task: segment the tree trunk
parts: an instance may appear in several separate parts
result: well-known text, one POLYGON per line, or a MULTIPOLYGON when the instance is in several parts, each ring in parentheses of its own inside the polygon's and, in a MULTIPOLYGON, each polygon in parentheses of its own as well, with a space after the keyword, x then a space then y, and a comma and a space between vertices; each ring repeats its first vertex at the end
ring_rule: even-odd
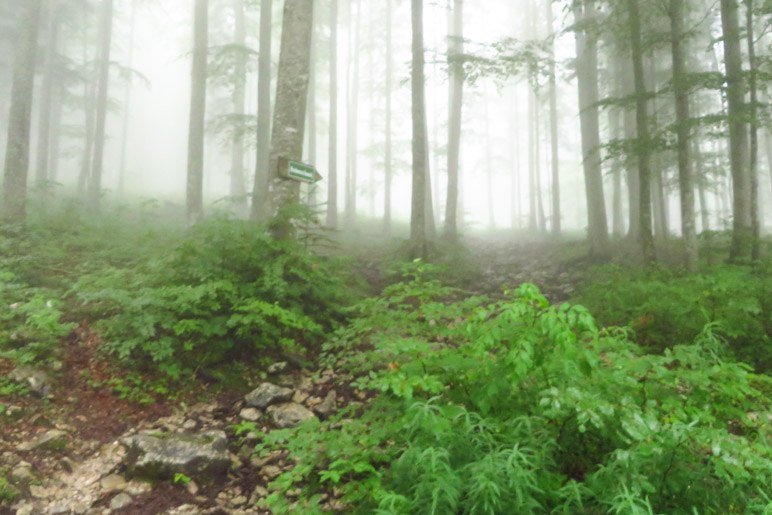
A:
MULTIPOLYGON (((309 82, 308 89, 307 110, 306 114, 307 118, 307 162, 313 166, 317 166, 317 122, 316 99, 316 56, 314 36, 312 33, 312 41, 309 68, 309 82)), ((315 209, 316 199, 315 201, 316 184, 308 184, 308 204, 311 209, 315 209)))
POLYGON ((551 38, 554 33, 554 21, 552 7, 552 0, 547 0, 546 4, 548 31, 548 37, 550 37, 549 72, 549 99, 550 121, 551 165, 551 172, 552 182, 551 186, 552 196, 552 232, 554 236, 558 236, 561 232, 561 211, 560 207, 561 199, 560 184, 559 161, 558 122, 557 97, 556 69, 554 39, 551 38))
MULTIPOLYGON (((575 32, 577 52, 577 74, 584 174, 588 214, 588 230, 591 249, 591 253, 594 257, 604 259, 608 254, 608 231, 601 165, 599 117, 597 103, 599 99, 598 88, 598 70, 596 37, 589 31, 580 29, 575 32)), ((592 21, 596 15, 594 0, 584 0, 584 5, 578 0, 574 2, 574 18, 578 23, 592 21)))
POLYGON ((328 166, 329 175, 327 197, 327 227, 332 228, 338 228, 338 205, 337 201, 338 195, 338 61, 338 0, 331 0, 330 15, 330 62, 329 119, 328 166))
POLYGON ((745 94, 743 83, 742 58, 737 0, 720 0, 726 80, 726 90, 728 114, 730 157, 730 165, 733 189, 733 232, 730 259, 735 260, 750 257, 753 237, 752 218, 751 186, 749 164, 748 133, 744 114, 745 106, 745 94))
POLYGON ((637 139, 636 144, 638 160, 639 192, 639 243, 642 256, 645 264, 652 264, 656 259, 651 223, 651 166, 650 162, 651 146, 648 123, 647 94, 644 74, 640 19, 638 7, 638 0, 627 0, 629 24, 636 104, 636 117, 637 139))
POLYGON ((310 65, 311 42, 313 31, 313 20, 314 0, 286 0, 284 7, 279 65, 278 69, 276 102, 271 140, 269 198, 272 216, 271 231, 277 239, 285 239, 293 236, 291 214, 286 211, 299 203, 299 182, 279 177, 279 157, 298 160, 302 158, 305 118, 307 105, 310 65))
POLYGON ((9 117, 9 128, 5 158, 3 191, 4 195, 3 210, 4 219, 13 222, 22 222, 26 215, 27 180, 29 168, 31 114, 33 99, 35 66, 37 51, 37 42, 41 13, 42 0, 27 0, 18 25, 16 55, 14 64, 13 79, 9 117))
POLYGON ((529 213, 528 218, 528 230, 533 233, 537 231, 538 227, 536 203, 536 197, 537 191, 535 177, 536 162, 537 162, 536 152, 538 145, 535 134, 536 132, 535 116, 536 106, 535 94, 529 85, 528 96, 528 192, 529 213))
POLYGON ((689 125, 690 118, 689 99, 689 92, 686 80, 687 71, 683 47, 684 33, 683 19, 684 15, 684 0, 670 0, 669 12, 671 31, 671 45, 673 72, 673 83, 675 95, 676 121, 676 127, 678 142, 678 166, 681 214, 681 227, 685 250, 685 264, 688 271, 696 273, 698 266, 698 248, 696 232, 693 169, 690 153, 691 137, 689 125))
POLYGON ((411 251, 414 258, 426 258, 427 254, 426 236, 427 236, 425 200, 427 151, 426 146, 426 123, 424 77, 423 9, 423 0, 411 0, 412 46, 412 68, 411 73, 412 89, 412 190, 410 239, 412 247, 411 251))
POLYGON ((246 54, 243 53, 243 49, 246 45, 246 36, 244 4, 244 0, 232 0, 232 7, 234 15, 234 44, 239 47, 235 67, 235 82, 232 94, 232 107, 239 124, 231 144, 230 194, 234 201, 239 216, 243 216, 243 211, 246 206, 245 199, 246 192, 244 158, 245 158, 244 143, 243 118, 245 113, 246 88, 247 72, 246 68, 247 62, 246 54))
POLYGON ((48 18, 46 48, 41 95, 41 101, 38 120, 38 133, 36 163, 36 182, 42 185, 49 181, 50 140, 51 132, 52 108, 55 73, 55 66, 58 48, 57 48, 60 19, 58 11, 58 0, 48 0, 45 11, 48 18))
MULTIPOLYGON (((628 230, 627 237, 630 241, 637 242, 640 236, 640 229, 639 225, 640 219, 639 211, 640 205, 640 194, 639 175, 637 157, 628 154, 624 158, 624 164, 627 172, 628 208, 628 230)), ((632 67, 627 59, 620 55, 617 61, 617 69, 619 73, 621 82, 621 96, 626 97, 633 95, 634 91, 632 72, 632 67)), ((627 142, 633 141, 637 134, 635 109, 624 106, 623 111, 623 125, 624 137, 627 142)))
POLYGON ((203 191, 204 157, 207 71, 208 36, 208 0, 195 0, 193 56, 191 82, 190 116, 188 149, 187 202, 187 216, 189 225, 198 222, 203 215, 203 191))
POLYGON ((89 202, 94 207, 99 207, 102 193, 102 181, 104 162, 104 153, 106 142, 106 125, 108 105, 109 77, 113 22, 113 0, 104 0, 102 8, 100 53, 99 74, 95 125, 93 162, 91 170, 91 178, 89 182, 89 202))
MULTIPOLYGON (((622 211, 622 170, 621 161, 618 157, 611 160, 613 192, 612 203, 612 234, 617 238, 622 238, 624 231, 624 223, 622 211)), ((621 110, 614 108, 608 109, 608 120, 610 136, 613 139, 621 139, 622 135, 622 130, 620 120, 622 114, 621 110)), ((623 93, 621 92, 620 81, 616 81, 615 96, 622 97, 623 93)))
POLYGON ((267 197, 270 157, 271 119, 271 77, 272 35, 272 0, 261 0, 260 9, 260 25, 258 71, 258 102, 257 125, 257 145, 251 216, 254 221, 267 215, 267 197))
POLYGON ((385 175, 384 194, 384 231, 387 236, 391 233, 392 213, 392 158, 392 101, 393 48, 392 36, 393 28, 392 0, 387 0, 386 41, 386 65, 385 88, 385 133, 384 156, 384 171, 385 175))
POLYGON ((750 202, 752 237, 752 259, 757 262, 761 257, 761 228, 762 222, 759 207, 758 155, 758 122, 757 118, 758 110, 757 71, 753 17, 754 0, 745 0, 746 10, 746 35, 748 48, 750 103, 749 115, 750 119, 750 160, 749 164, 750 184, 750 202))
MULTIPOLYGON (((124 111, 121 141, 121 149, 119 167, 118 189, 119 195, 124 192, 127 169, 127 151, 128 141, 129 123, 131 115, 131 107, 132 93, 133 89, 131 80, 127 81, 124 96, 124 111)), ((131 0, 131 14, 128 56, 128 67, 133 70, 134 60, 134 54, 137 8, 137 0, 131 0)))
POLYGON ((359 54, 361 39, 361 22, 362 0, 356 0, 356 13, 353 44, 349 46, 349 63, 353 65, 353 72, 350 78, 350 95, 348 99, 347 148, 346 185, 346 225, 351 228, 355 222, 357 209, 357 200, 358 146, 359 96, 360 59, 359 54))

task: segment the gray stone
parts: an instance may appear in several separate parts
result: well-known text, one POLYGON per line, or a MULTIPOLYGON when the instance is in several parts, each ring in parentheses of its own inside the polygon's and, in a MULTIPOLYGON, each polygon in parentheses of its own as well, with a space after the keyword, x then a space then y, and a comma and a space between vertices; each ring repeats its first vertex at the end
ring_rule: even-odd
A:
POLYGON ((35 439, 18 445, 16 449, 21 452, 26 452, 41 448, 54 448, 66 444, 65 438, 67 434, 63 431, 54 429, 48 431, 35 439))
POLYGON ((274 404, 288 401, 292 398, 293 390, 289 388, 281 387, 267 382, 261 384, 259 387, 245 396, 245 400, 248 406, 263 409, 274 404))
POLYGON ((334 390, 330 390, 323 401, 318 405, 313 408, 316 413, 323 418, 327 418, 337 410, 337 395, 334 390))
POLYGON ((275 374, 280 373, 286 370, 289 364, 285 361, 280 361, 282 362, 278 362, 274 363, 268 367, 267 372, 271 374, 275 374))
POLYGON ((29 463, 23 462, 16 467, 11 471, 10 477, 13 483, 17 485, 28 485, 35 481, 36 478, 29 463))
POLYGON ((306 408, 296 403, 284 403, 274 406, 270 406, 267 411, 271 416, 275 424, 280 428, 286 428, 293 427, 307 420, 315 418, 314 414, 306 408))
POLYGON ((102 490, 108 492, 123 490, 127 487, 127 483, 124 477, 118 474, 110 474, 102 479, 100 483, 102 490))
POLYGON ((8 378, 13 381, 23 384, 28 387, 31 391, 41 396, 45 396, 51 394, 51 389, 50 378, 46 372, 29 366, 19 366, 8 374, 8 378))
POLYGON ((180 433, 160 433, 146 432, 122 439, 121 444, 126 448, 127 454, 125 462, 128 469, 133 475, 150 479, 172 479, 177 472, 205 482, 228 472, 231 462, 227 447, 227 439, 224 431, 211 431, 195 435, 180 433))
POLYGON ((254 422, 258 420, 262 417, 263 413, 259 409, 250 407, 249 408, 245 408, 240 411, 239 415, 241 419, 249 421, 254 422))
POLYGON ((115 510, 119 510, 124 508, 130 505, 133 501, 132 497, 124 492, 118 494, 111 500, 110 505, 110 509, 115 510))

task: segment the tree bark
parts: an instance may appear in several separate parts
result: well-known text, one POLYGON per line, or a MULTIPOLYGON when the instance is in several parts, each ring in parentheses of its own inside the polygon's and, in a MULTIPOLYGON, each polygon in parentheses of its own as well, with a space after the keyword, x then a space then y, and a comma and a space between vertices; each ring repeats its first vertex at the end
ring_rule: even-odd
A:
POLYGON ((448 174, 447 194, 445 218, 445 235, 451 241, 456 241, 458 237, 458 209, 459 187, 460 147, 461 134, 464 79, 464 72, 462 58, 464 50, 463 29, 463 0, 454 0, 451 14, 449 18, 450 24, 448 48, 449 68, 450 77, 449 84, 449 106, 447 170, 448 174))
POLYGON ((412 182, 411 227, 410 233, 412 257, 417 258, 426 258, 427 254, 426 233, 426 217, 425 200, 427 151, 426 146, 426 115, 425 108, 423 18, 423 0, 411 0, 412 46, 412 68, 411 73, 412 89, 412 182))
POLYGON ((279 174, 279 157, 297 160, 302 158, 305 118, 307 105, 310 67, 310 59, 313 23, 314 0, 286 0, 284 6, 275 111, 271 139, 269 197, 272 217, 271 232, 277 239, 286 239, 293 236, 291 213, 286 211, 299 203, 299 182, 282 178, 279 174))
POLYGON ((327 226, 331 228, 337 228, 338 222, 338 95, 338 0, 331 0, 330 15, 330 63, 329 118, 328 171, 327 226))
POLYGON ((732 178, 733 198, 733 231, 730 257, 733 261, 750 257, 753 237, 752 221, 751 182, 750 178, 747 122, 744 115, 745 105, 745 92, 743 84, 742 58, 737 0, 720 0, 726 80, 726 92, 728 113, 730 166, 732 178))
POLYGON ((257 125, 257 148, 253 189, 251 217, 254 221, 267 215, 267 195, 269 171, 271 135, 271 72, 272 40, 272 0, 261 0, 260 9, 260 23, 258 73, 258 102, 257 125))
POLYGON ((392 200, 393 158, 392 154, 393 150, 392 146, 392 104, 393 86, 392 82, 393 66, 393 44, 392 39, 393 25, 392 0, 387 0, 386 41, 386 65, 385 88, 385 133, 384 156, 384 171, 385 175, 384 192, 384 231, 387 236, 391 233, 392 215, 392 200))
POLYGON ((684 0, 670 0, 669 12, 671 31, 671 46, 673 73, 673 84, 675 95, 676 123, 676 129, 678 141, 678 166, 681 214, 681 227, 685 250, 685 264, 688 271, 696 272, 698 268, 698 247, 696 231, 693 169, 690 151, 691 142, 689 98, 688 85, 686 81, 687 70, 683 46, 684 38, 684 0))
POLYGON ((750 100, 749 112, 750 124, 749 130, 750 142, 749 170, 750 178, 750 202, 752 237, 752 259, 757 262, 761 257, 761 227, 762 223, 759 202, 758 157, 758 122, 757 118, 758 108, 757 69, 753 16, 754 0, 745 0, 746 10, 746 36, 750 74, 749 78, 750 100))
MULTIPOLYGON (((592 256, 604 260, 608 255, 608 231, 601 165, 599 117, 597 103, 599 99, 598 82, 597 44, 595 36, 590 32, 579 28, 575 31, 577 51, 577 73, 583 160, 588 216, 588 230, 592 256)), ((595 0, 580 0, 576 0, 573 5, 576 23, 585 23, 593 21, 596 15, 595 0)))
POLYGON ((102 193, 102 181, 104 162, 104 154, 106 142, 106 123, 108 106, 109 76, 113 21, 113 0, 103 0, 101 25, 100 32, 101 36, 100 49, 99 76, 95 126, 93 163, 91 169, 91 178, 89 182, 89 202, 94 207, 99 207, 102 193))
POLYGON ((552 232, 555 237, 561 234, 561 211, 560 207, 561 201, 559 162, 558 121, 557 98, 556 65, 555 59, 554 32, 554 19, 552 7, 552 0, 546 0, 546 4, 548 35, 550 39, 549 72, 549 96, 551 159, 552 223, 552 232))
POLYGON ((41 100, 38 121, 38 134, 36 160, 36 182, 42 185, 49 181, 50 144, 54 82, 56 73, 55 66, 58 49, 57 47, 60 22, 58 0, 48 0, 44 10, 48 18, 47 29, 46 47, 43 76, 41 87, 41 100))
MULTIPOLYGON (((127 171, 127 152, 129 125, 131 114, 131 107, 132 93, 133 89, 131 80, 127 81, 124 96, 124 111, 121 141, 121 149, 119 167, 118 190, 119 194, 123 193, 125 186, 125 182, 127 171)), ((129 43, 128 52, 128 67, 132 70, 134 63, 134 54, 137 8, 137 0, 131 0, 131 13, 129 43)))
POLYGON ((354 23, 354 39, 349 48, 349 63, 354 65, 351 77, 347 77, 350 81, 350 94, 348 100, 347 148, 346 179, 346 195, 345 218, 347 227, 352 227, 355 222, 357 209, 358 140, 360 59, 359 52, 361 40, 361 22, 362 0, 356 0, 356 17, 354 23))
POLYGON ((243 118, 245 113, 246 87, 247 73, 246 67, 248 61, 243 51, 246 44, 245 12, 244 0, 232 0, 232 7, 234 15, 234 44, 239 47, 235 65, 235 82, 232 97, 233 112, 240 124, 234 134, 231 147, 230 194, 234 201, 239 216, 241 216, 246 205, 245 200, 246 192, 244 158, 245 158, 244 143, 243 118))
POLYGON ((42 0, 27 0, 20 19, 17 34, 16 58, 14 63, 13 80, 9 118, 9 128, 5 159, 3 189, 4 196, 3 211, 4 219, 11 222, 23 222, 26 215, 27 180, 29 171, 30 131, 33 98, 35 66, 37 51, 37 39, 41 14, 42 0))
POLYGON ((208 36, 208 0, 195 0, 193 56, 191 82, 190 116, 188 150, 187 201, 187 216, 189 225, 198 222, 203 215, 203 192, 204 158, 207 70, 208 36))

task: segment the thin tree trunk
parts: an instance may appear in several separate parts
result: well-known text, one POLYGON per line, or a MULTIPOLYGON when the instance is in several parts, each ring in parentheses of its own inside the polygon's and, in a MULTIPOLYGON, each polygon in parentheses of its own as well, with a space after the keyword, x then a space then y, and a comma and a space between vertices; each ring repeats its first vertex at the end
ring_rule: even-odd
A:
POLYGON ((669 14, 671 29, 671 46, 673 70, 673 84, 675 92, 676 126, 678 141, 678 161, 682 235, 685 249, 685 263, 688 271, 695 272, 698 267, 698 248, 696 232, 693 169, 690 153, 691 137, 689 125, 690 118, 688 85, 685 80, 687 72, 683 48, 684 30, 683 22, 684 12, 684 0, 670 0, 669 14))
POLYGON ((542 177, 541 166, 541 121, 538 96, 534 91, 534 99, 536 103, 535 108, 535 117, 534 121, 535 137, 534 141, 535 145, 535 166, 534 170, 537 206, 537 220, 539 232, 546 233, 546 218, 543 199, 542 177))
MULTIPOLYGON (((316 57, 314 35, 312 33, 312 41, 309 68, 309 78, 307 108, 307 145, 308 143, 307 155, 308 163, 317 167, 317 122, 316 99, 316 79, 317 75, 316 68, 316 57)), ((315 200, 316 184, 308 184, 308 203, 310 208, 315 209, 316 199, 315 200)))
POLYGON ((232 97, 233 112, 237 119, 239 125, 234 134, 231 146, 230 194, 234 201, 239 216, 243 216, 243 211, 246 206, 245 200, 246 192, 244 158, 245 158, 244 143, 243 118, 245 113, 247 71, 246 67, 247 61, 246 54, 242 53, 246 44, 245 9, 244 0, 232 0, 232 7, 234 15, 234 44, 239 47, 235 67, 235 82, 232 97))
POLYGON ((261 0, 260 9, 260 24, 258 70, 258 101, 257 124, 257 148, 253 189, 251 217, 254 221, 267 215, 268 187, 271 137, 271 72, 272 40, 272 12, 273 4, 272 0, 261 0))
MULTIPOLYGON (((591 252, 594 257, 604 259, 608 254, 608 231, 601 165, 599 117, 597 103, 599 99, 598 86, 597 38, 590 31, 578 30, 575 32, 577 51, 577 71, 583 160, 588 216, 588 228, 591 252)), ((577 22, 593 20, 596 15, 595 0, 584 0, 584 5, 578 0, 574 4, 574 14, 577 22)))
POLYGON ((45 11, 48 17, 46 50, 41 94, 41 103, 39 111, 36 169, 36 182, 43 184, 49 181, 49 160, 53 94, 55 75, 55 64, 58 50, 57 46, 60 21, 58 10, 58 0, 48 0, 45 11))
MULTIPOLYGON (((131 115, 131 107, 132 93, 133 89, 131 80, 127 81, 124 96, 124 110, 119 167, 118 188, 119 195, 124 192, 126 175, 127 175, 127 155, 129 124, 131 115)), ((133 70, 134 62, 134 54, 137 8, 137 0, 131 0, 131 15, 128 54, 128 67, 133 70)))
POLYGON ((411 228, 410 235, 413 257, 419 258, 426 258, 427 254, 426 238, 427 236, 425 200, 427 151, 426 146, 426 114, 425 110, 424 69, 423 16, 423 0, 411 0, 412 46, 412 68, 411 73, 412 89, 412 191, 411 214, 411 228))
POLYGON ((528 98, 528 122, 529 126, 528 131, 528 198, 529 206, 528 229, 531 232, 536 232, 538 228, 536 201, 536 185, 535 181, 536 157, 537 144, 535 134, 536 130, 535 117, 535 94, 529 87, 528 98))
POLYGON ((392 213, 392 108, 392 101, 393 48, 392 36, 393 28, 392 0, 387 0, 386 13, 387 18, 386 23, 386 65, 385 88, 385 133, 384 156, 384 172, 385 176, 384 193, 384 231, 387 236, 391 233, 392 213))
POLYGON ((329 175, 327 197, 327 226, 331 228, 337 228, 338 222, 338 101, 338 0, 331 0, 330 13, 330 65, 329 116, 328 171, 329 175))
POLYGON ((271 223, 271 232, 277 239, 286 239, 293 235, 291 218, 286 210, 298 204, 300 187, 297 181, 282 178, 279 174, 279 157, 298 160, 302 158, 309 80, 311 44, 313 32, 313 22, 314 0, 285 0, 284 8, 280 55, 277 82, 276 102, 271 140, 269 196, 271 212, 274 218, 271 223))
POLYGON ((560 184, 559 161, 558 122, 557 97, 556 69, 554 39, 554 21, 552 7, 552 0, 546 0, 546 4, 548 31, 548 36, 550 37, 549 74, 549 95, 550 129, 551 156, 552 198, 552 231, 553 235, 558 236, 561 232, 561 211, 560 207, 561 199, 560 184))
POLYGON ((743 83, 742 56, 738 15, 738 0, 720 0, 726 75, 730 155, 730 167, 732 176, 733 198, 733 232, 730 258, 736 260, 750 257, 753 237, 752 218, 751 185, 749 163, 748 132, 744 118, 745 102, 745 94, 743 83))
POLYGON ((750 98, 750 107, 749 111, 750 121, 750 160, 749 164, 750 182, 750 201, 752 236, 752 259, 757 262, 761 257, 761 213, 759 209, 758 148, 758 122, 757 117, 758 111, 757 68, 754 35, 753 12, 754 4, 753 0, 745 0, 746 10, 746 33, 748 52, 748 58, 750 74, 749 80, 750 98))
POLYGON ((89 190, 90 204, 94 207, 99 207, 101 198, 104 161, 104 154, 106 142, 106 127, 109 84, 109 75, 113 21, 113 0, 104 0, 100 33, 101 32, 99 74, 99 84, 98 88, 95 127, 93 164, 91 170, 91 178, 89 182, 89 190))
POLYGON ((357 209, 357 200, 358 146, 359 96, 360 57, 359 52, 361 37, 361 22, 362 0, 356 0, 356 13, 353 44, 349 48, 349 62, 353 64, 353 71, 350 79, 350 93, 348 109, 347 138, 346 194, 346 225, 351 228, 355 222, 357 209))
POLYGON ((190 224, 198 222, 203 215, 204 146, 205 138, 206 93, 207 71, 208 31, 208 0, 195 0, 193 56, 191 83, 190 118, 189 128, 188 155, 187 198, 187 217, 190 224))
POLYGON ((656 259, 651 223, 651 169, 650 158, 651 144, 648 124, 647 93, 645 83, 641 37, 640 15, 638 9, 638 0, 627 0, 628 14, 629 19, 636 103, 637 151, 638 156, 639 194, 639 242, 642 256, 646 264, 652 264, 656 259))
MULTIPOLYGON (((693 176, 693 178, 696 182, 697 191, 699 196, 700 210, 701 230, 702 232, 710 230, 710 212, 707 199, 707 194, 705 184, 705 180, 703 177, 693 176)), ((692 152, 694 159, 695 166, 694 169, 699 170, 703 169, 703 159, 699 144, 695 138, 691 138, 692 148, 692 152)))
POLYGON ((41 15, 42 0, 27 0, 20 19, 17 34, 17 43, 9 117, 9 128, 5 159, 3 187, 4 198, 3 207, 3 219, 13 222, 21 222, 25 219, 26 213, 27 180, 29 171, 30 131, 34 86, 35 65, 37 52, 37 40, 41 15))
POLYGON ((61 131, 63 115, 63 99, 64 89, 61 84, 57 84, 54 89, 53 109, 51 121, 51 129, 49 153, 48 180, 55 183, 58 179, 59 171, 61 140, 61 131))
POLYGON ((768 129, 766 132, 765 143, 766 154, 767 160, 767 169, 769 176, 769 180, 772 192, 772 130, 768 129))
MULTIPOLYGON (((630 241, 637 242, 640 234, 640 189, 637 156, 628 155, 624 156, 624 162, 627 172, 626 176, 628 193, 628 230, 627 237, 630 241)), ((622 55, 617 60, 617 66, 621 79, 623 98, 634 94, 632 71, 632 67, 622 55)), ((633 141, 637 134, 635 109, 631 109, 625 106, 623 112, 623 127, 625 140, 629 142, 633 141)))
MULTIPOLYGON (((613 189, 612 206, 612 234, 618 238, 622 238, 624 231, 624 221, 622 211, 622 166, 619 158, 614 158, 611 162, 611 168, 613 189)), ((619 109, 611 108, 608 112, 608 119, 610 135, 611 139, 621 139, 622 131, 620 120, 622 113, 619 109)), ((618 98, 622 96, 619 85, 621 81, 616 81, 617 87, 615 93, 618 98)))

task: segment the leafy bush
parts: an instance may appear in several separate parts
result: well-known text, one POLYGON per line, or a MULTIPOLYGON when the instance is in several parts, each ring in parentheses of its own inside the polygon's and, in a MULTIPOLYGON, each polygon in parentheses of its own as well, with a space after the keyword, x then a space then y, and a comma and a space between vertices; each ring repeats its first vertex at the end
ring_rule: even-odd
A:
POLYGON ((158 257, 143 266, 130 269, 114 267, 84 277, 72 289, 92 313, 105 318, 101 324, 106 349, 120 358, 146 362, 148 357, 160 370, 175 378, 186 372, 234 357, 247 355, 262 349, 296 348, 317 343, 324 332, 341 320, 340 309, 343 299, 343 284, 331 261, 314 255, 292 242, 280 242, 273 239, 260 227, 250 222, 216 219, 191 228, 181 242, 166 255, 158 257))
POLYGON ((319 506, 319 493, 337 486, 353 512, 392 513, 766 513, 769 508, 768 485, 772 483, 772 454, 769 444, 769 378, 754 375, 746 366, 724 361, 725 348, 708 324, 693 344, 672 346, 660 355, 646 355, 619 329, 600 330, 587 310, 578 306, 550 306, 533 285, 522 285, 512 301, 474 309, 458 322, 459 303, 447 305, 445 318, 437 300, 437 285, 428 285, 434 299, 422 297, 415 280, 368 304, 390 305, 395 315, 373 314, 358 321, 330 345, 337 353, 347 345, 355 357, 347 362, 360 377, 358 385, 380 393, 368 407, 353 406, 333 420, 269 434, 259 448, 288 447, 299 465, 275 481, 282 490, 268 500, 274 510, 290 510, 282 493, 300 485, 311 508, 319 506), (397 328, 376 325, 404 319, 397 328), (351 420, 351 414, 363 409, 363 417, 351 420), (388 342, 376 336, 386 330, 388 342))
POLYGON ((605 268, 598 270, 575 301, 587 306, 604 325, 628 326, 634 330, 636 342, 659 351, 682 342, 692 341, 701 331, 705 324, 714 323, 717 330, 727 341, 737 357, 755 365, 761 371, 771 370, 772 361, 772 274, 768 265, 756 269, 737 266, 720 266, 707 269, 700 274, 678 275, 668 271, 650 272, 631 271, 619 268, 605 268))

